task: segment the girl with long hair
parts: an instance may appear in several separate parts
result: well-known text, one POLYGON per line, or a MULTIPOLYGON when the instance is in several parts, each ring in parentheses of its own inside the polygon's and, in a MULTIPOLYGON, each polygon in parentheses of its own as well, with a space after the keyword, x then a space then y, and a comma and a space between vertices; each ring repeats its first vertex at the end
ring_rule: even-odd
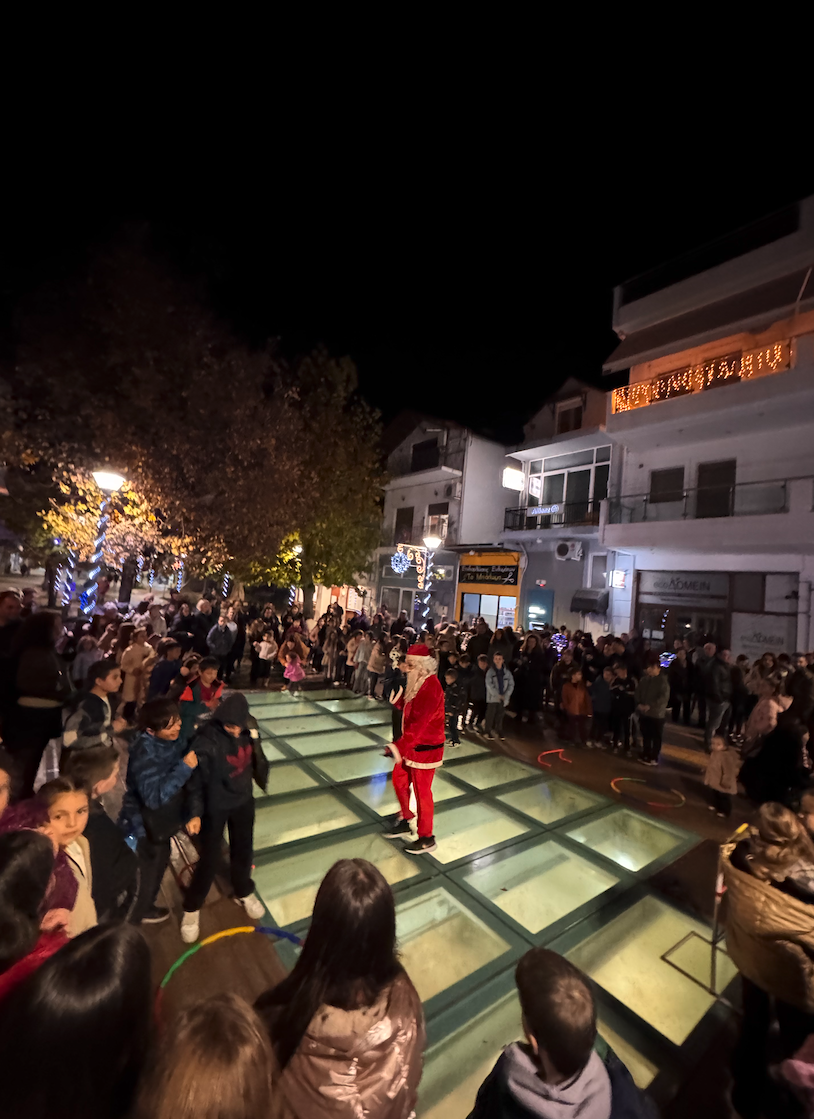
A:
POLYGON ((293 971, 282 983, 259 998, 255 1006, 267 1025, 281 1073, 276 1086, 272 1119, 353 1119, 362 1114, 378 1119, 407 1119, 415 1107, 425 1036, 421 1002, 396 953, 395 904, 390 887, 374 864, 362 859, 346 859, 336 862, 319 886, 307 939, 293 971))
POLYGON ((0 835, 0 999, 5 998, 11 990, 31 974, 68 941, 61 925, 47 919, 47 895, 54 870, 54 849, 50 839, 34 830, 19 830, 0 835))
POLYGON ((123 1119, 130 1114, 150 1039, 152 1014, 152 994, 149 950, 141 934, 129 923, 96 927, 62 947, 0 1005, 0 1076, 3 1119, 47 1119, 58 1115, 68 1119, 123 1119))

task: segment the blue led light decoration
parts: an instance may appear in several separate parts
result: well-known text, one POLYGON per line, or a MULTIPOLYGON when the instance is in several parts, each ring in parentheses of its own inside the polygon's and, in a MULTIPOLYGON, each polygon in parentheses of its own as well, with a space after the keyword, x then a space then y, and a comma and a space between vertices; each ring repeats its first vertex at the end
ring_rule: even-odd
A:
POLYGON ((108 506, 108 498, 106 497, 101 501, 97 529, 97 534, 94 544, 94 551, 90 558, 91 567, 88 576, 90 582, 80 597, 80 606, 83 613, 90 616, 93 612, 97 603, 98 579, 102 566, 102 556, 109 516, 105 511, 108 506))
POLYGON ((71 601, 74 589, 74 581, 77 556, 76 549, 70 548, 68 554, 65 566, 62 601, 62 606, 67 607, 71 601))
POLYGON ((183 554, 178 561, 177 577, 176 582, 176 590, 180 592, 183 582, 184 576, 185 560, 186 554, 183 554))
POLYGON ((398 574, 403 574, 408 570, 411 565, 411 561, 408 555, 404 552, 396 551, 391 557, 390 563, 392 570, 398 574))

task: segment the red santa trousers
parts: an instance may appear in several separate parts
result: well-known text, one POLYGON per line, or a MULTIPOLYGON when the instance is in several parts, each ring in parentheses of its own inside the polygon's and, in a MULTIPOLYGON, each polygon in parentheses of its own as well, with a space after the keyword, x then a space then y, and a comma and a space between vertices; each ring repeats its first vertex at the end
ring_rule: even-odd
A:
POLYGON ((431 787, 436 768, 418 769, 399 761, 394 766, 392 776, 393 787, 399 803, 402 819, 411 820, 414 815, 409 806, 411 783, 415 793, 418 820, 417 829, 420 838, 433 835, 434 805, 431 787))

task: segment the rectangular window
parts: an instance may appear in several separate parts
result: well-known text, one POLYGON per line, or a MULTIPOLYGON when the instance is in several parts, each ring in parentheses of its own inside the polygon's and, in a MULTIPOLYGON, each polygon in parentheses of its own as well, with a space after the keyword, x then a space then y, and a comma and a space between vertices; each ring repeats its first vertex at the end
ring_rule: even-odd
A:
POLYGON ((589 450, 558 456, 545 460, 544 467, 545 473, 556 470, 562 470, 577 467, 591 465, 594 460, 594 454, 593 450, 589 450))
POLYGON ((723 517, 732 515, 734 507, 734 490, 736 479, 736 460, 724 460, 722 461, 699 464, 697 474, 696 517, 701 518, 723 517))
POLYGON ((476 620, 480 613, 480 594, 464 593, 462 597, 462 620, 469 622, 476 620))
POLYGON ((608 493, 609 465, 603 465, 595 467, 594 476, 594 482, 593 501, 596 503, 606 498, 608 493))
POLYGON ((610 446, 597 448, 595 459, 596 463, 609 462, 611 455, 611 450, 610 446))
POLYGON ((399 507, 396 512, 394 544, 405 543, 413 543, 412 536, 414 507, 399 507))
POLYGON ((441 502, 432 504, 428 506, 427 524, 427 530, 425 535, 441 537, 442 541, 446 539, 448 532, 449 518, 448 514, 449 510, 449 502, 441 502))
POLYGON ((529 474, 531 475, 538 474, 542 473, 543 467, 543 460, 541 459, 539 460, 531 460, 529 468, 529 474))
POLYGON ((480 615, 484 618, 490 629, 494 630, 497 625, 497 620, 499 600, 499 596, 495 595, 480 595, 480 615))
POLYGON ((607 586, 606 570, 607 564, 607 555, 593 555, 591 559, 591 589, 604 590, 607 586))
POLYGON ((581 429, 583 411, 582 403, 569 401, 561 403, 557 405, 556 419, 556 434, 563 434, 581 429))
POLYGON ((499 628, 514 628, 516 611, 516 598, 512 596, 499 596, 498 617, 497 624, 499 628))
POLYGON ((542 475, 529 476, 528 495, 528 504, 533 506, 539 504, 542 492, 542 475))
POLYGON ((650 478, 649 504, 660 503, 679 502, 683 500, 684 482, 684 467, 678 467, 651 471, 650 478))
POLYGON ((412 445, 411 471, 416 472, 435 468, 439 466, 440 456, 437 437, 412 445))

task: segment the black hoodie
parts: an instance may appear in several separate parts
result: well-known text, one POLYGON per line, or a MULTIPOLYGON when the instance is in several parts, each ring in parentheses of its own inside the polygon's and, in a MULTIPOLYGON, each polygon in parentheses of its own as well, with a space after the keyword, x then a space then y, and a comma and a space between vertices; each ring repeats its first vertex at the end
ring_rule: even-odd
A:
POLYGON ((229 813, 252 798, 253 762, 253 738, 258 736, 257 729, 248 729, 251 721, 246 697, 237 692, 223 700, 212 717, 196 732, 188 747, 197 754, 198 766, 194 772, 190 792, 190 803, 193 807, 193 815, 220 815, 229 813), (235 725, 244 728, 238 737, 234 737, 225 730, 226 725, 235 725))

